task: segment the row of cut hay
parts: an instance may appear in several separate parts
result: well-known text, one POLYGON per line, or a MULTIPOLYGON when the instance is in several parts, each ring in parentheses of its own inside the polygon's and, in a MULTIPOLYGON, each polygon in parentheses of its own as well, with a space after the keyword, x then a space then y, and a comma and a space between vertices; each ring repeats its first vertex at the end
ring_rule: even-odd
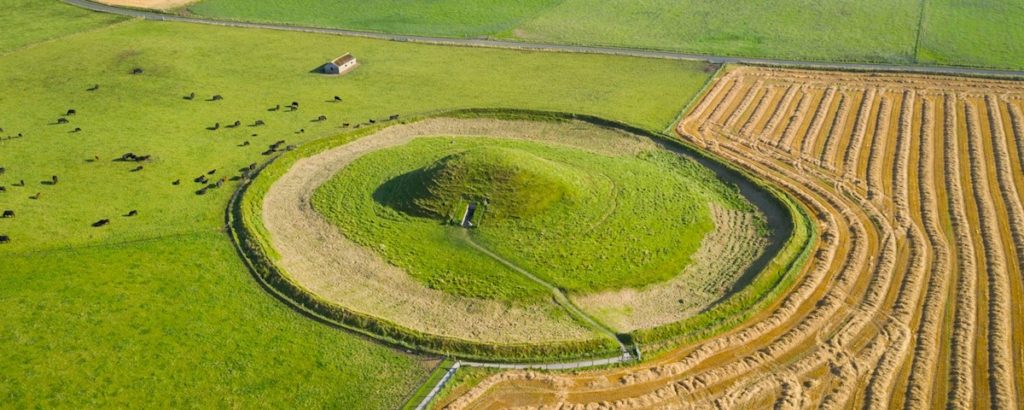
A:
POLYGON ((782 135, 776 146, 790 152, 792 141, 799 130, 801 122, 806 116, 807 111, 810 104, 809 102, 811 98, 809 93, 805 92, 801 92, 801 96, 797 103, 797 105, 793 114, 789 119, 786 126, 783 131, 782 135))
POLYGON ((852 135, 845 151, 842 170, 844 179, 853 180, 857 179, 856 170, 856 166, 858 163, 858 157, 862 149, 863 142, 871 115, 871 108, 875 99, 877 92, 876 88, 869 88, 865 93, 864 97, 857 111, 852 135))
POLYGON ((883 196, 882 173, 883 156, 885 151, 886 134, 889 128, 891 114, 890 99, 884 96, 881 101, 877 115, 876 125, 869 152, 866 178, 868 187, 868 200, 876 200, 883 196))
POLYGON ((957 130, 957 121, 956 96, 946 95, 943 102, 944 118, 944 155, 948 171, 945 175, 948 205, 957 253, 958 266, 957 271, 958 275, 955 298, 955 308, 951 341, 951 358, 949 379, 948 406, 955 408, 967 408, 973 403, 974 395, 973 375, 974 363, 974 341, 978 330, 975 319, 977 308, 976 291, 977 281, 974 275, 976 268, 974 245, 970 233, 971 227, 966 213, 965 196, 960 180, 960 156, 958 146, 960 139, 957 130))
POLYGON ((940 182, 934 176, 935 163, 933 151, 935 147, 934 134, 934 110, 930 99, 924 99, 923 108, 921 138, 919 144, 918 177, 919 203, 917 208, 933 255, 930 268, 931 274, 921 309, 921 316, 916 333, 916 341, 905 393, 905 407, 910 408, 925 408, 930 404, 941 335, 944 303, 947 296, 951 265, 949 246, 940 227, 940 220, 937 214, 939 209, 938 201, 932 187, 936 186, 940 182))
MULTIPOLYGON (((977 107, 969 101, 965 101, 964 106, 967 129, 968 151, 970 159, 970 173, 975 201, 979 216, 979 224, 984 250, 988 289, 988 370, 991 405, 995 408, 1007 409, 1016 404, 1014 386, 1010 296, 1005 254, 998 225, 998 216, 989 183, 982 131, 977 107)), ((1010 172, 1001 168, 998 172, 1010 172)))

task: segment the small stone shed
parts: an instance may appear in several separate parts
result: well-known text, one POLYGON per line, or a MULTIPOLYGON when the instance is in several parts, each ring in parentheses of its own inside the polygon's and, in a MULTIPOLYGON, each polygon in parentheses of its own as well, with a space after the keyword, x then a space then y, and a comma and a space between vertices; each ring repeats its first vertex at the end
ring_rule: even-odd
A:
POLYGON ((349 53, 345 53, 345 54, 330 61, 323 66, 322 70, 324 74, 335 75, 342 75, 347 73, 354 69, 358 64, 357 59, 349 53))

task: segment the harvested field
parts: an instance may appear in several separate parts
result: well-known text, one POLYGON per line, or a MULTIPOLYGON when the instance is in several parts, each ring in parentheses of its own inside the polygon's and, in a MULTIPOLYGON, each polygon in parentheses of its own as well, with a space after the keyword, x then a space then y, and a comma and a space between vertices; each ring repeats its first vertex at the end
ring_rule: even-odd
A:
POLYGON ((795 197, 816 216, 821 238, 799 281, 782 300, 735 330, 668 353, 640 367, 568 376, 519 373, 500 374, 445 404, 452 408, 481 408, 585 405, 589 408, 970 408, 1018 408, 1024 381, 1024 280, 1024 208, 1020 194, 1024 188, 1022 111, 1024 107, 1024 82, 914 75, 844 73, 737 67, 723 75, 676 129, 686 139, 768 181, 795 197))

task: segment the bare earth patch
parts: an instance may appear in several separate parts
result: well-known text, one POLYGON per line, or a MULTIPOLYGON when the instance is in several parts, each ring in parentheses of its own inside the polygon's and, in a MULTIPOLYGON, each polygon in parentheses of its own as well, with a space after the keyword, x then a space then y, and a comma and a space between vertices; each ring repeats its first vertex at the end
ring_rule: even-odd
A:
POLYGON ((96 0, 100 3, 115 6, 122 6, 135 8, 159 10, 164 11, 175 9, 197 2, 197 0, 96 0))

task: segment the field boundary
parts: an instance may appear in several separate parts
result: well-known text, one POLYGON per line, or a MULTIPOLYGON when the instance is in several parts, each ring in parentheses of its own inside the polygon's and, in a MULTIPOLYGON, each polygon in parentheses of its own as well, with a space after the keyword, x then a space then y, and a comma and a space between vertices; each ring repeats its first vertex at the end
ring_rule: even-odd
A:
POLYGON ((438 37, 392 34, 378 32, 266 23, 261 23, 193 17, 153 11, 125 8, 105 5, 86 0, 62 0, 69 4, 95 11, 151 20, 215 25, 229 27, 276 30, 357 37, 391 41, 451 46, 495 48, 505 49, 611 55, 633 57, 696 61, 702 61, 714 64, 730 64, 734 63, 757 66, 776 66, 806 69, 895 72, 967 76, 994 78, 1024 78, 1024 71, 964 66, 940 65, 906 65, 859 62, 825 61, 809 61, 747 57, 675 52, 651 49, 591 46, 483 39, 438 37))

